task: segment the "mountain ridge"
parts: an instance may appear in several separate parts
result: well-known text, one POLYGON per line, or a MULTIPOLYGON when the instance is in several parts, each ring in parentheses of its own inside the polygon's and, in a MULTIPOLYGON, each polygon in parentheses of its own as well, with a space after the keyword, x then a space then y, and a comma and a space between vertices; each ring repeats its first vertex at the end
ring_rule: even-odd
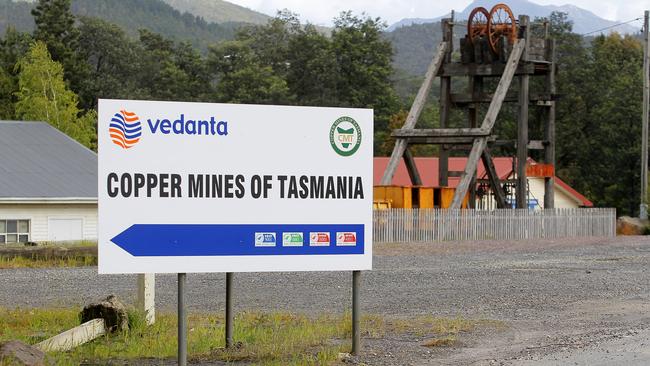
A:
MULTIPOLYGON (((588 10, 570 4, 560 5, 542 5, 526 0, 509 0, 507 4, 512 10, 515 17, 522 14, 529 15, 532 21, 536 17, 546 17, 554 11, 564 12, 568 14, 568 19, 574 23, 574 33, 583 34, 599 30, 616 25, 618 22, 605 19, 600 17, 588 10)), ((442 18, 449 17, 450 13, 442 16, 434 18, 405 18, 389 26, 387 31, 391 32, 401 27, 416 24, 423 24, 439 22, 442 18)), ((455 13, 455 18, 463 22, 467 20, 472 9, 481 6, 489 10, 493 6, 499 2, 492 0, 475 0, 462 11, 455 13)), ((603 33, 608 33, 612 31, 617 31, 620 33, 635 33, 639 31, 640 25, 637 27, 625 24, 605 31, 603 33)))

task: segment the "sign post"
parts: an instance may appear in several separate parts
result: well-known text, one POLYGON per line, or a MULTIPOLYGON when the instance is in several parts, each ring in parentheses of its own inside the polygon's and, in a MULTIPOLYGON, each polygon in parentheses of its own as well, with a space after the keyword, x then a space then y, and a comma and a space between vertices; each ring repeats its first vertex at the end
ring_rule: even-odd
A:
POLYGON ((186 338, 184 298, 185 273, 221 272, 226 273, 226 346, 233 345, 232 277, 234 272, 304 271, 354 271, 354 306, 357 322, 355 348, 358 352, 358 271, 372 269, 373 111, 368 109, 301 107, 116 100, 99 100, 98 116, 99 208, 99 272, 111 274, 123 273, 179 273, 179 358, 187 352, 182 346, 186 338))
POLYGON ((177 315, 178 321, 178 366, 187 366, 187 318, 185 302, 185 295, 186 273, 178 273, 177 277, 178 287, 178 303, 177 301, 178 309, 177 315))
POLYGON ((225 344, 227 349, 233 346, 233 341, 234 315, 232 311, 232 293, 233 273, 229 271, 226 275, 226 292, 225 315, 225 344))
POLYGON ((353 271, 352 296, 352 355, 358 355, 360 350, 360 301, 359 297, 360 285, 360 271, 353 271))

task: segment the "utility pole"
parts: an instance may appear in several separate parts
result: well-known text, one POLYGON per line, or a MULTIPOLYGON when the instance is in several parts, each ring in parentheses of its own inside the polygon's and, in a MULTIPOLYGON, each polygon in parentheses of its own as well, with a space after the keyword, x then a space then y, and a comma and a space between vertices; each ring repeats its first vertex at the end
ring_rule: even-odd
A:
POLYGON ((640 201, 640 211, 639 216, 642 220, 648 218, 647 194, 648 178, 648 122, 649 114, 650 92, 650 59, 649 44, 650 40, 648 34, 650 11, 646 10, 644 20, 644 44, 643 95, 642 138, 641 174, 640 201))

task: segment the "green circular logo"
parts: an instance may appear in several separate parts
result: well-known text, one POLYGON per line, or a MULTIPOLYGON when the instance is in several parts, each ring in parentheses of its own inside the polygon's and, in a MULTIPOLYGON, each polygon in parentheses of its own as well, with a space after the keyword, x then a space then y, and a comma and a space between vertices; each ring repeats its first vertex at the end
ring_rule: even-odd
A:
POLYGON ((359 149, 362 139, 362 134, 361 129, 357 122, 350 117, 345 116, 337 119, 331 127, 329 136, 331 145, 335 152, 342 156, 351 156, 359 149))

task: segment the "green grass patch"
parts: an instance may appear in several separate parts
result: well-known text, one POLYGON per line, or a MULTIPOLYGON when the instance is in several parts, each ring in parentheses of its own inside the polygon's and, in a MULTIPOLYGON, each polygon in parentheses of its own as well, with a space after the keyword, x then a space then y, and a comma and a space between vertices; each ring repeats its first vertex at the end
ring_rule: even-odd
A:
POLYGON ((92 266, 97 265, 97 242, 85 241, 71 243, 48 243, 35 246, 6 246, 0 247, 0 269, 15 268, 33 268, 56 267, 69 267, 92 266))
MULTIPOLYGON (((188 352, 192 361, 202 360, 241 361, 255 365, 327 365, 335 362, 339 352, 350 352, 351 318, 349 313, 342 316, 326 315, 315 317, 285 313, 241 312, 235 319, 234 338, 238 345, 227 351, 224 347, 224 317, 219 314, 190 314, 188 321, 188 352)), ((158 314, 155 325, 146 326, 143 316, 136 312, 129 312, 130 331, 105 336, 67 352, 54 352, 49 355, 57 365, 79 365, 82 361, 129 360, 151 358, 174 358, 177 350, 177 328, 176 315, 167 313, 158 314)), ((14 339, 34 344, 79 324, 79 311, 67 309, 0 309, 0 341, 14 339)), ((462 333, 470 331, 481 322, 457 318, 418 317, 413 319, 386 319, 377 315, 363 316, 361 328, 364 338, 382 338, 388 333, 411 334, 441 340, 455 338, 462 333)), ((441 341, 439 345, 450 345, 448 341, 441 341)))
POLYGON ((93 266, 97 266, 97 256, 91 255, 82 255, 84 256, 64 257, 39 257, 35 258, 17 257, 7 258, 9 257, 0 256, 0 269, 19 268, 38 268, 61 267, 72 267, 93 266))

